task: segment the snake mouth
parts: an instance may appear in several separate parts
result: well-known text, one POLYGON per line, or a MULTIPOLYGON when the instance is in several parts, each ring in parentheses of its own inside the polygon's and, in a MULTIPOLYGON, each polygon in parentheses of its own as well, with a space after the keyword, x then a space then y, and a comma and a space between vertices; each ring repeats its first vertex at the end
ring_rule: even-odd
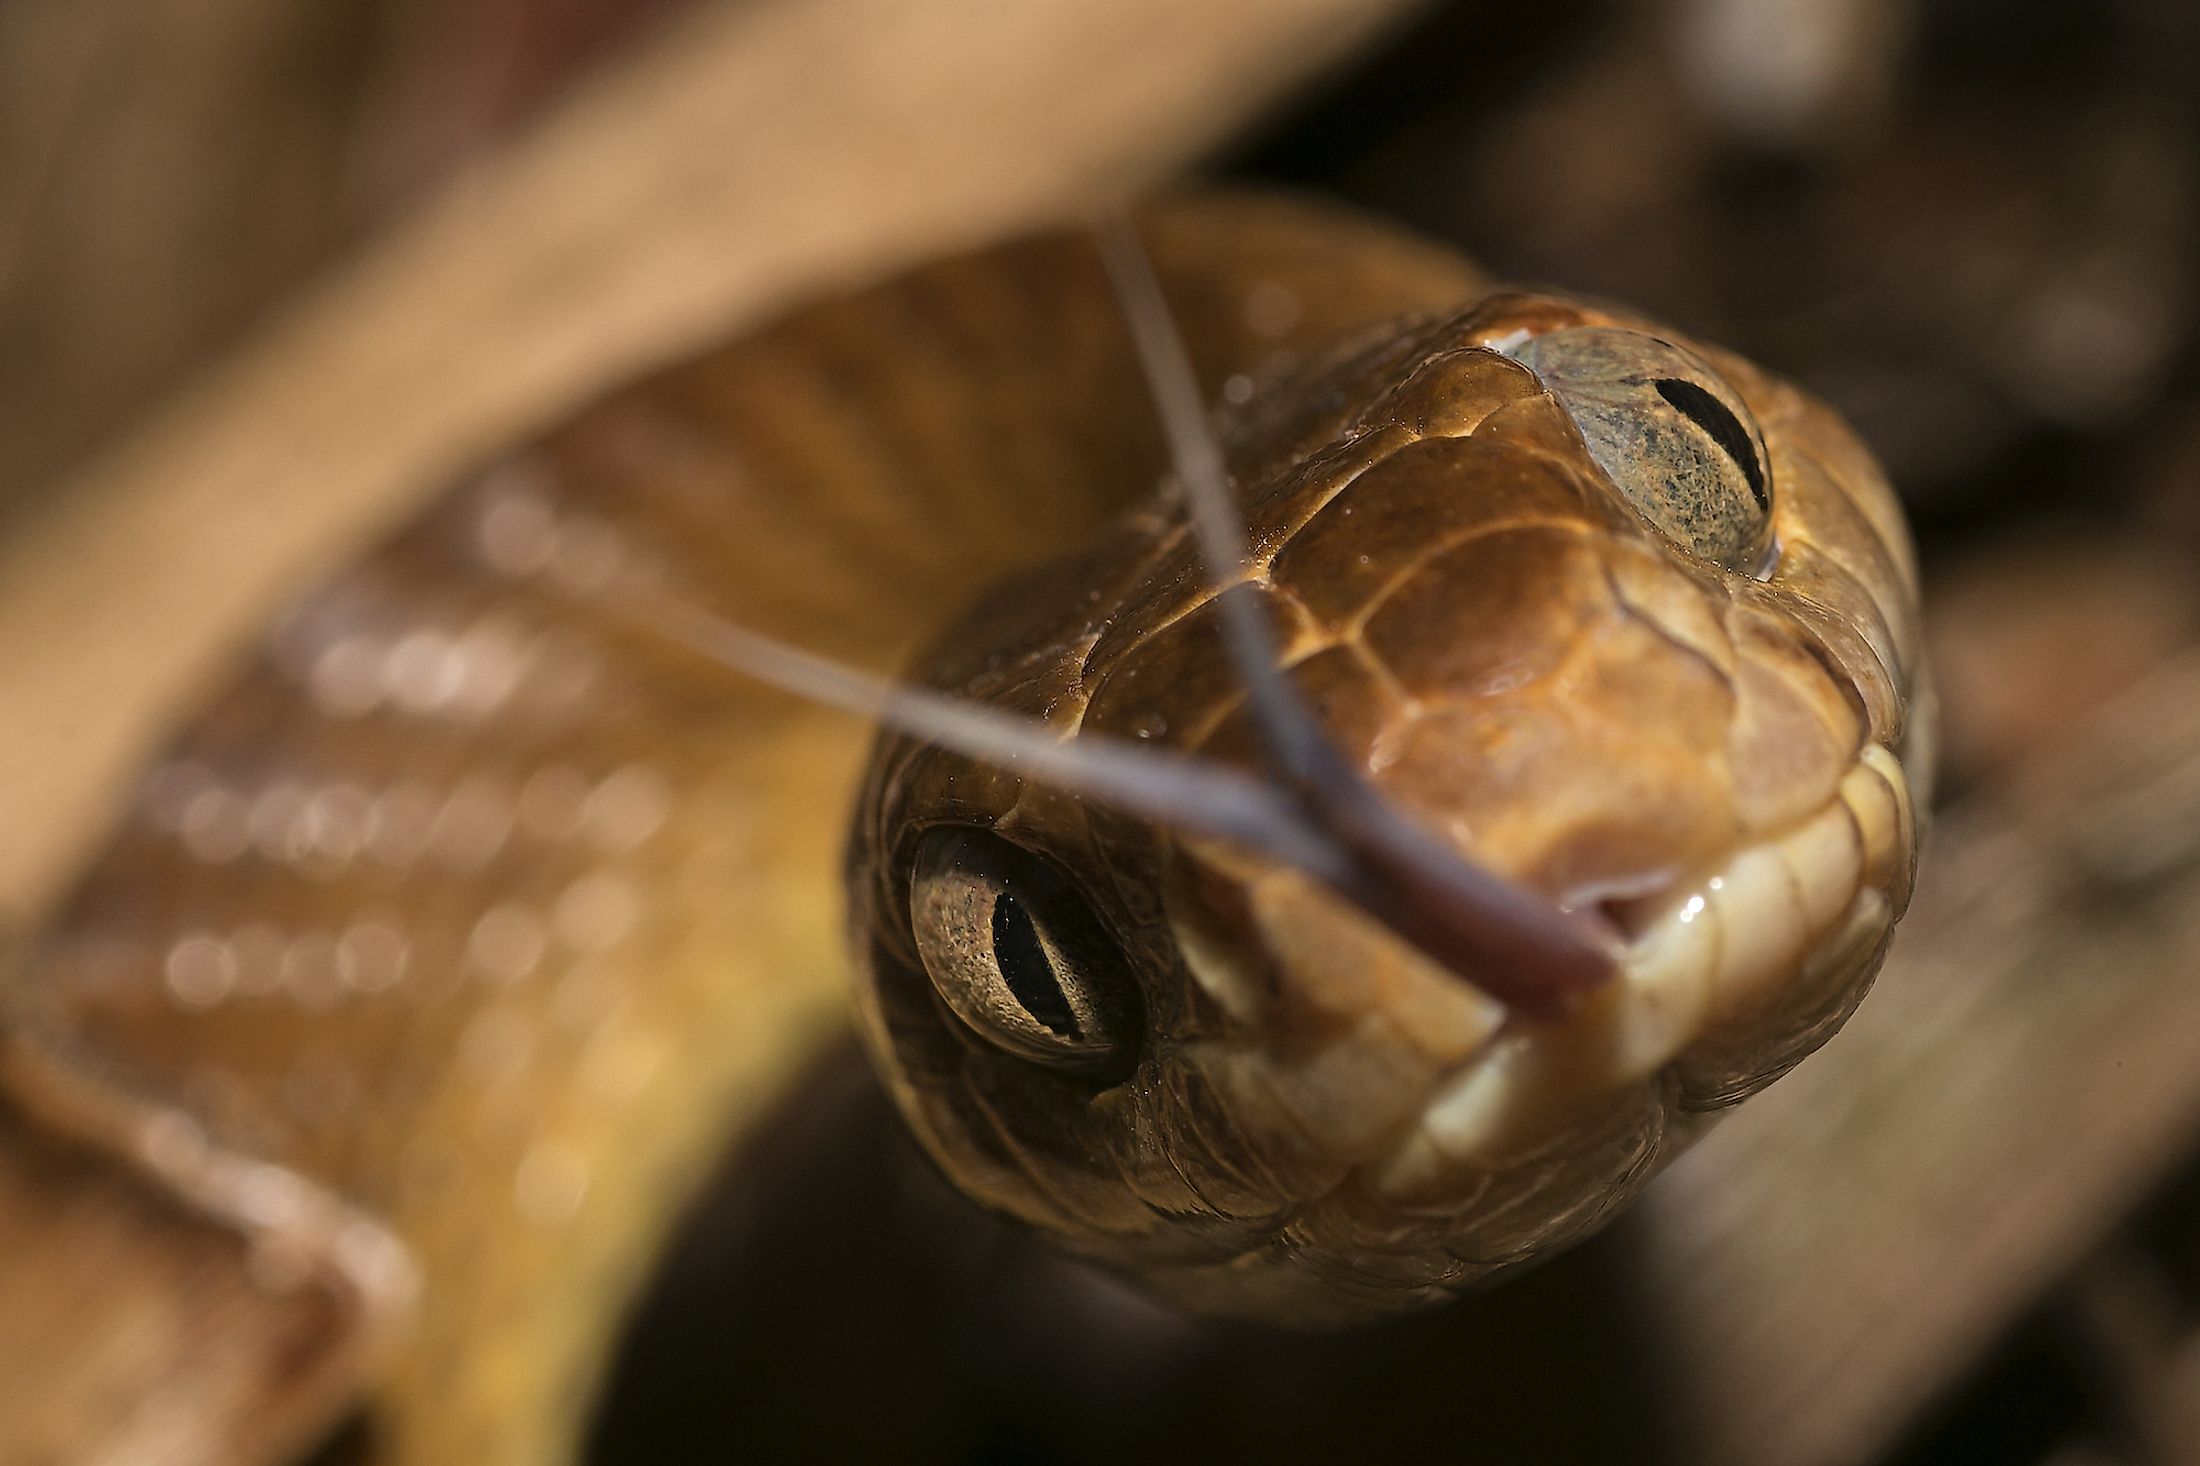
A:
POLYGON ((1909 780, 1895 754, 1873 743, 1853 757, 1825 802, 1709 861, 1665 890, 1610 905, 1626 934, 1616 978, 1569 1018, 1552 1022, 1506 1008, 1291 871, 1208 847, 1186 869, 1211 867, 1216 887, 1186 878, 1169 905, 1185 973, 1213 1006, 1220 1030, 1166 1051, 1146 1085, 1125 1087, 1122 1104, 1145 1107, 1130 1144, 1107 1151, 1154 1208, 1186 1225, 1158 1227, 1141 1207, 1098 1229, 1079 1221, 1077 1179, 1086 1163, 1053 1165, 988 1109, 1018 1183, 1019 1209, 1093 1257, 1127 1266, 1162 1294, 1204 1311, 1295 1323, 1362 1319, 1478 1284, 1593 1233, 1702 1128, 1704 1117, 1760 1088, 1823 1041, 1860 999, 1906 897, 1915 832, 1909 780), (1235 890, 1234 915, 1201 896, 1235 890))
POLYGON ((1378 1196, 1408 1204, 1439 1202, 1541 1153, 1550 1138, 1647 1090, 1665 1110, 1698 1113, 1724 1108, 1760 1089, 1823 1042, 1856 1005, 1906 899, 1916 826, 1908 778, 1892 751, 1867 744, 1824 806, 1777 833, 1739 846, 1717 864, 1653 896, 1611 905, 1609 912, 1627 936, 1618 979, 1574 1020, 1553 1026, 1515 1019, 1433 1085, 1412 1126, 1360 1171, 1366 1187, 1378 1196))

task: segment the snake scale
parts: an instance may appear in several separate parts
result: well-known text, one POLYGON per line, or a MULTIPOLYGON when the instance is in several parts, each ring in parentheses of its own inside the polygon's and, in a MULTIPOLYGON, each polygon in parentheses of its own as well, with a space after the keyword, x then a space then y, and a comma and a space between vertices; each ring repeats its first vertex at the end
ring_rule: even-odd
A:
MULTIPOLYGON (((1611 980, 1549 1004, 1517 1000, 1503 965, 1443 960, 1307 869, 826 711, 733 674, 614 608, 640 594, 1025 718, 1068 741, 1107 739, 1259 771, 1264 748, 1181 502, 1138 363, 1090 236, 1072 229, 987 250, 822 303, 605 398, 487 466, 290 613, 157 762, 10 986, 9 1143, 61 1127, 279 1254, 278 1240, 348 1278, 378 1460, 537 1463, 571 1455, 619 1317, 699 1176, 818 1049, 853 1021, 926 1150, 962 1189, 1189 1308, 1307 1325, 1446 1298, 1588 1234, 1702 1125, 1821 1043, 1863 994, 1909 893, 1924 742, 1914 563, 1893 497, 1868 455, 1826 407, 1743 362, 1609 309, 1489 287, 1450 253, 1326 206, 1227 194, 1154 205, 1139 227, 1218 418, 1274 653, 1341 764, 1447 853, 1577 915, 1612 960, 1611 980)), ((281 1459, 350 1402, 332 1387, 256 1433, 162 1454, 72 1395, 69 1347, 6 1341, 25 1386, 1 1426, 35 1459, 281 1459)), ((0 1208, 45 1281, 107 1266, 0 1208)))

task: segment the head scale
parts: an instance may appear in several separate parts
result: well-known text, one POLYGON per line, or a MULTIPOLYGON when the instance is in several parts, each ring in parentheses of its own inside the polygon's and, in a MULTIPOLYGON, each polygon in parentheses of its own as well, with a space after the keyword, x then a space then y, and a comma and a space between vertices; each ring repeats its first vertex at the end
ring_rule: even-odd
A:
MULTIPOLYGON (((1349 771, 1437 845, 1619 933, 1619 976, 1558 1019, 1498 1001, 1508 974, 1447 965, 1321 873, 1087 802, 913 737, 882 738, 858 812, 850 863, 868 1035, 917 1134, 965 1190, 1197 1307, 1307 1322, 1399 1307, 1484 1280, 1593 1230, 1653 1171, 1700 1114, 1750 1094, 1822 1041, 1862 993, 1907 896, 1915 833, 1905 766, 1918 764, 1914 570, 1891 495, 1871 461, 1828 410, 1740 362, 1609 312, 1541 296, 1508 295, 1341 354, 1254 405, 1227 444, 1250 551, 1236 596, 1264 607, 1277 661, 1349 771)), ((930 688, 1045 723, 1065 737, 1131 739, 1259 770, 1273 762, 1222 631, 1225 607, 1181 514, 1163 506, 1082 557, 994 596, 917 673, 930 688)))

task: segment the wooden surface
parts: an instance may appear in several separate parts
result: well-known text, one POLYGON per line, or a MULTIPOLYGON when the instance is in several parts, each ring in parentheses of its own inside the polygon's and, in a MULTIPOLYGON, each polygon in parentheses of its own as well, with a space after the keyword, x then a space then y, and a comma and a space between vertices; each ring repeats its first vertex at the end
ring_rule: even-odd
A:
POLYGON ((434 207, 294 309, 54 499, 56 508, 0 547, 0 922, 39 909, 96 835, 116 783, 236 641, 375 532, 399 519, 461 464, 613 380, 820 290, 1050 217, 1163 176, 1406 10, 1413 0, 1252 0, 1184 7, 1161 0, 1017 0, 978 8, 913 4, 905 0, 751 0, 703 8, 581 93, 520 146, 461 181, 434 207))

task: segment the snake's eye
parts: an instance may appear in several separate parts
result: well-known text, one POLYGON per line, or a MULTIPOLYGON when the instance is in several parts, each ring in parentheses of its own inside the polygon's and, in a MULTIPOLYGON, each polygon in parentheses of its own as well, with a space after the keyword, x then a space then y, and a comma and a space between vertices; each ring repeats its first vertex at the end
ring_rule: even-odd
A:
POLYGON ((1748 409, 1710 367, 1692 353, 1639 331, 1582 326, 1527 338, 1507 353, 1533 371, 1572 418, 1595 461, 1641 513, 1670 538, 1694 554, 1736 570, 1755 571, 1764 557, 1771 518, 1772 488, 1765 446, 1748 409))
POLYGON ((1124 958, 1070 883, 1050 865, 997 835, 974 829, 941 827, 926 833, 917 851, 909 907, 917 948, 936 992, 965 1025, 997 1048, 1053 1067, 1110 1077, 1127 1072, 1134 1057, 1140 1019, 1136 988, 1124 958))

